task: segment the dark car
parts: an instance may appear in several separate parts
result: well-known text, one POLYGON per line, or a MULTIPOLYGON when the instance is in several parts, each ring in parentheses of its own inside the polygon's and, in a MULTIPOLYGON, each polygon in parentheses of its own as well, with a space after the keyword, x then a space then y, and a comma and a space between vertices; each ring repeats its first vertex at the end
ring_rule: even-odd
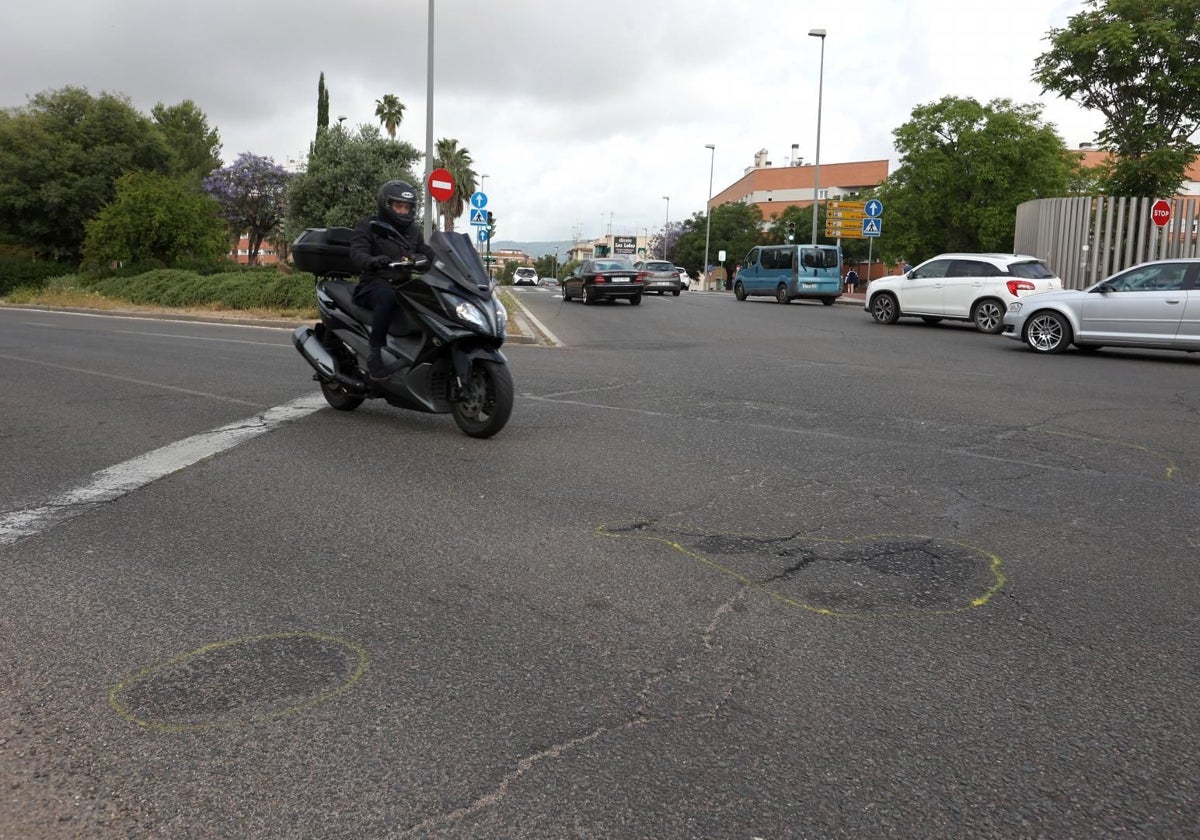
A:
POLYGON ((678 271, 672 262, 649 260, 635 263, 634 265, 643 275, 643 289, 648 292, 653 291, 661 295, 668 291, 678 297, 682 286, 678 271))
POLYGON ((600 299, 607 298, 611 299, 624 298, 634 305, 640 304, 643 293, 643 285, 641 273, 628 260, 608 258, 583 260, 573 272, 564 279, 562 285, 563 300, 567 301, 580 296, 585 304, 591 304, 600 299))

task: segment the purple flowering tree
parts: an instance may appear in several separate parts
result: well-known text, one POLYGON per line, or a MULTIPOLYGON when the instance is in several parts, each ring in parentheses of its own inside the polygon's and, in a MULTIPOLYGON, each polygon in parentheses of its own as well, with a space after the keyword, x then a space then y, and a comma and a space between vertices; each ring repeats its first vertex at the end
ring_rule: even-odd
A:
POLYGON ((285 211, 285 194, 291 175, 271 159, 243 152, 233 164, 213 172, 204 182, 204 190, 218 202, 235 242, 244 232, 249 242, 249 264, 256 264, 263 241, 279 234, 285 211))

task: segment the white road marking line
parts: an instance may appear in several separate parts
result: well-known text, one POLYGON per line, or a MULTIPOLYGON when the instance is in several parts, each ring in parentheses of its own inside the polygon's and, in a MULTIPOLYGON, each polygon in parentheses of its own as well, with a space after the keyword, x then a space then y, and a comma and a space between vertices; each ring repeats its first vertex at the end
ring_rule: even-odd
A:
POLYGON ((178 441, 93 474, 89 482, 66 491, 37 506, 0 514, 0 547, 7 546, 83 514, 100 504, 112 501, 158 479, 225 451, 287 423, 305 416, 325 407, 326 403, 321 394, 302 397, 240 421, 178 441))
POLYGON ((168 334, 134 331, 116 330, 114 334, 122 334, 140 336, 162 337, 194 341, 204 341, 245 344, 291 349, 291 345, 277 342, 250 341, 220 338, 182 335, 178 334, 168 334))
POLYGON ((227 396, 194 390, 105 373, 98 371, 56 364, 28 358, 0 354, 0 359, 27 363, 67 371, 105 378, 195 396, 254 407, 258 407, 260 403, 249 401, 227 396))

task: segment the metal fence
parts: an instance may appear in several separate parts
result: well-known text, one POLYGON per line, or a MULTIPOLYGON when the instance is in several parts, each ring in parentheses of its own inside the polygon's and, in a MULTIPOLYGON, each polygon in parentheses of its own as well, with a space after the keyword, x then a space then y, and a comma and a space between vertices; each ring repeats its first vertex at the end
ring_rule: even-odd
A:
POLYGON ((1022 203, 1017 209, 1013 252, 1040 257, 1062 280, 1065 288, 1082 289, 1132 265, 1149 260, 1200 257, 1197 229, 1200 224, 1200 197, 1170 199, 1172 211, 1169 223, 1160 228, 1151 221, 1151 207, 1157 199, 1120 197, 1083 197, 1041 199, 1022 203))

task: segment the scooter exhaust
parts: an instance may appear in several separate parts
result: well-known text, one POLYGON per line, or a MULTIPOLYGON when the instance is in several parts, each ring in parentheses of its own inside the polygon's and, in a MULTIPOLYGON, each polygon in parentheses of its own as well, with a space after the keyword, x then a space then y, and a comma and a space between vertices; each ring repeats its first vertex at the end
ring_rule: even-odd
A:
POLYGON ((336 378, 338 374, 336 363, 332 356, 317 337, 311 327, 299 326, 294 331, 292 337, 295 347, 312 367, 321 375, 331 379, 336 378))

